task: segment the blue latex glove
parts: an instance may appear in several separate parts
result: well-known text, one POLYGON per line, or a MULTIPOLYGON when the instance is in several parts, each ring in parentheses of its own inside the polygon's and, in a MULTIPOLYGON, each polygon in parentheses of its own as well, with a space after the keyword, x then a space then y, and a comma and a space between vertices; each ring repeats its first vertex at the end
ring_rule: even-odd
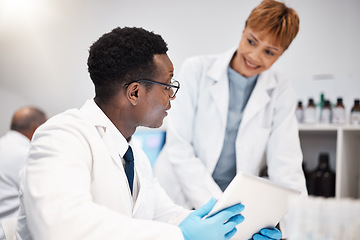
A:
POLYGON ((235 227, 245 219, 240 213, 245 208, 240 203, 225 209, 208 218, 204 218, 211 210, 215 206, 216 201, 213 197, 209 202, 205 204, 200 208, 196 210, 191 213, 181 222, 179 226, 184 236, 185 240, 227 240, 231 238, 235 234, 237 229, 235 227))
POLYGON ((258 233, 253 236, 253 240, 278 240, 282 238, 282 234, 278 229, 274 228, 270 229, 271 228, 264 228, 262 229, 261 229, 259 233, 258 233))

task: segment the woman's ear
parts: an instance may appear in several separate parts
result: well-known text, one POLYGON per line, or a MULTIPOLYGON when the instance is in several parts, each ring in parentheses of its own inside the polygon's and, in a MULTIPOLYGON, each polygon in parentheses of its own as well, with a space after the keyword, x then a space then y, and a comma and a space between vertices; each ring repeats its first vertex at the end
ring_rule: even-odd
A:
POLYGON ((140 89, 140 84, 136 82, 134 82, 127 87, 126 91, 126 95, 127 99, 131 102, 132 105, 137 105, 139 101, 140 89))

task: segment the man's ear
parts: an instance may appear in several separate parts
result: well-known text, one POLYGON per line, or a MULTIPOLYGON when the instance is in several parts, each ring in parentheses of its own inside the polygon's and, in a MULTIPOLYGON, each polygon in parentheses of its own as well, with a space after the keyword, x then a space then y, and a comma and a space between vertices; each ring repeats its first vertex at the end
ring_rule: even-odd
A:
POLYGON ((126 90, 126 96, 131 103, 131 104, 136 105, 137 105, 139 101, 140 89, 140 84, 136 82, 131 84, 130 84, 126 90))

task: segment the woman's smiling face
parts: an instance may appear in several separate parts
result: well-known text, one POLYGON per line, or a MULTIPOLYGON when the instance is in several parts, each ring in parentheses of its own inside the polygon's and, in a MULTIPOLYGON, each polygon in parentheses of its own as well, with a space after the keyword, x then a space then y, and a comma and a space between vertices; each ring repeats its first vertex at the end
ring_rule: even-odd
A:
POLYGON ((253 31, 250 27, 246 27, 243 32, 243 33, 238 49, 231 62, 231 67, 245 77, 249 77, 257 75, 270 68, 277 59, 282 55, 285 50, 277 42, 275 38, 271 35, 253 31))

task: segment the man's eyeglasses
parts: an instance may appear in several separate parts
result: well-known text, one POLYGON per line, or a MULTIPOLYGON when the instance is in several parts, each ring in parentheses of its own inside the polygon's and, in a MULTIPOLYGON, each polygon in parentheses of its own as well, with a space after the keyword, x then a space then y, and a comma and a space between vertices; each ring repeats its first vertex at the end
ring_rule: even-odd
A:
POLYGON ((140 80, 133 81, 124 85, 125 89, 126 88, 131 84, 135 82, 146 82, 154 84, 162 85, 168 87, 165 89, 169 91, 169 96, 170 98, 174 98, 176 94, 180 87, 180 83, 177 80, 173 79, 172 80, 170 83, 171 84, 167 84, 150 80, 146 79, 138 79, 140 80))

